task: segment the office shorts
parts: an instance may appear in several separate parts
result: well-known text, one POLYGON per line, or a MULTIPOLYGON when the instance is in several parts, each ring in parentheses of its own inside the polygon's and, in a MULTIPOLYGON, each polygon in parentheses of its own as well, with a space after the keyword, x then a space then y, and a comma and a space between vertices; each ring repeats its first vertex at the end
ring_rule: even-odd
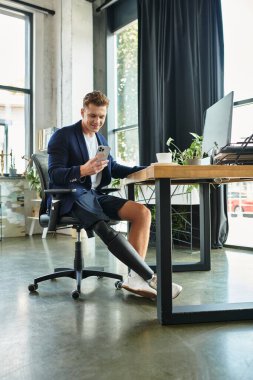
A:
POLYGON ((74 202, 70 215, 80 220, 84 228, 88 228, 100 220, 108 221, 111 220, 121 220, 118 214, 118 212, 121 208, 128 200, 110 195, 104 194, 98 191, 92 189, 88 190, 83 194, 74 202))

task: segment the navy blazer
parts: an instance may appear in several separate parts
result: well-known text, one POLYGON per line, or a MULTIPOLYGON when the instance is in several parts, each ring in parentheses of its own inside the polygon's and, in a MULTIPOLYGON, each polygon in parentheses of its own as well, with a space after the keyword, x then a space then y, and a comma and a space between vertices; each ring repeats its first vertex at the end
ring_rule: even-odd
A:
MULTIPOLYGON (((80 119, 76 124, 58 129, 52 136, 48 144, 49 163, 48 167, 50 184, 49 185, 50 188, 75 188, 76 192, 61 196, 62 207, 61 205, 60 215, 66 214, 71 210, 73 203, 81 194, 85 194, 87 190, 91 189, 91 180, 90 176, 80 177, 80 166, 87 162, 89 158, 88 152, 82 129, 82 124, 80 119)), ((108 166, 103 169, 101 181, 98 190, 110 184, 112 178, 125 178, 126 176, 143 168, 138 166, 130 167, 118 164, 110 154, 108 160, 108 166)), ((96 134, 98 145, 109 145, 103 135, 97 132, 96 134)))

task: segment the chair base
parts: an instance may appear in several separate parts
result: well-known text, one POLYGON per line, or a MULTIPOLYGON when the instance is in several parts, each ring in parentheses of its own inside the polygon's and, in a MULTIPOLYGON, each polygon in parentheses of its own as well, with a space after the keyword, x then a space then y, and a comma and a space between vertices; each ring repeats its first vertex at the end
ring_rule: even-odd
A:
POLYGON ((81 292, 81 280, 91 276, 95 276, 99 278, 107 277, 119 280, 120 282, 123 281, 123 277, 117 274, 109 272, 105 272, 102 267, 88 267, 80 270, 77 270, 69 268, 55 268, 54 272, 50 274, 38 277, 34 279, 34 283, 29 285, 28 288, 30 292, 35 292, 38 288, 38 283, 51 279, 51 280, 63 277, 67 277, 69 278, 76 279, 76 283, 77 289, 72 292, 72 298, 78 298, 81 292))
POLYGON ((80 229, 78 232, 78 239, 75 243, 75 251, 74 268, 55 268, 53 273, 38 277, 34 279, 34 283, 28 286, 28 290, 31 292, 35 292, 38 288, 38 283, 51 279, 51 280, 63 277, 67 277, 69 278, 76 279, 76 283, 77 287, 72 293, 72 297, 75 299, 79 298, 81 291, 81 280, 91 276, 95 276, 99 278, 107 277, 119 280, 115 285, 118 289, 117 283, 123 281, 123 277, 121 275, 109 272, 105 272, 103 267, 97 266, 88 267, 84 267, 81 247, 80 234, 80 229))

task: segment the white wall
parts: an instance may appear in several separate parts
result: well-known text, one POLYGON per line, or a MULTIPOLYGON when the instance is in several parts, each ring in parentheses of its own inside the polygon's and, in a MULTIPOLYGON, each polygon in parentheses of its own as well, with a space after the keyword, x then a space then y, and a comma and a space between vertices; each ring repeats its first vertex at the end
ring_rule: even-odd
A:
POLYGON ((80 109, 82 106, 82 100, 85 94, 93 90, 93 35, 92 12, 92 5, 86 1, 80 0, 76 0, 73 4, 73 22, 72 33, 73 37, 72 46, 72 121, 77 121, 80 117, 80 109))
POLYGON ((53 76, 56 81, 56 101, 57 115, 56 126, 59 127, 76 122, 80 117, 80 111, 82 104, 82 99, 87 92, 93 90, 93 40, 92 5, 86 1, 82 0, 54 0, 57 20, 54 26, 55 30, 54 34, 55 38, 55 63, 53 76))

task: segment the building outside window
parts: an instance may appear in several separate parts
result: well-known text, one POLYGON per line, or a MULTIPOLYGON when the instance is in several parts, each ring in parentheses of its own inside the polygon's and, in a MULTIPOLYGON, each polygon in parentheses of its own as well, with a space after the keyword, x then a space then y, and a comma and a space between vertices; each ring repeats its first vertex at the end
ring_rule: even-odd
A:
POLYGON ((32 138, 31 133, 32 128, 31 124, 32 116, 32 91, 31 38, 31 28, 32 16, 28 13, 22 12, 0 5, 0 44, 1 48, 0 71, 0 151, 1 157, 0 174, 8 174, 11 166, 15 164, 18 173, 23 173, 25 168, 25 161, 20 158, 25 155, 30 155, 32 138))
MULTIPOLYGON (((252 74, 253 60, 253 51, 251 47, 253 38, 253 26, 252 22, 253 8, 253 4, 252 0, 222 0, 224 39, 225 62, 224 73, 225 94, 234 91, 234 108, 233 113, 232 136, 231 141, 236 142, 243 141, 253 133, 253 78, 252 74)), ((252 235, 253 221, 253 184, 249 182, 228 185, 229 236, 227 244, 250 247, 253 247, 253 239, 252 235)))

